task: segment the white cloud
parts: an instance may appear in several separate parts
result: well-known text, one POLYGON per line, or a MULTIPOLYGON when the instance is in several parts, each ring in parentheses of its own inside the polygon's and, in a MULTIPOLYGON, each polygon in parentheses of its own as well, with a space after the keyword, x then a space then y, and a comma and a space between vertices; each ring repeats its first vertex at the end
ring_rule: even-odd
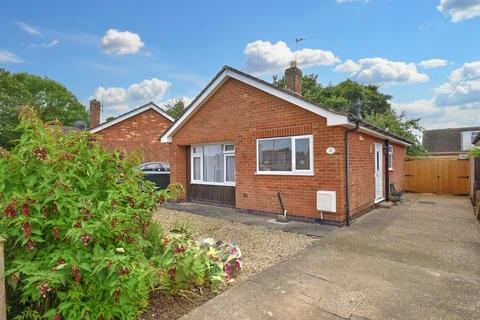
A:
MULTIPOLYGON (((283 41, 279 41, 273 44, 268 41, 257 40, 246 45, 244 52, 247 57, 246 68, 248 72, 258 75, 262 75, 270 73, 280 72, 289 66, 290 61, 294 59, 294 52, 283 41)), ((319 49, 306 49, 298 50, 296 56, 299 67, 308 67, 318 65, 332 65, 340 62, 340 59, 334 55, 331 51, 327 51, 319 49)))
POLYGON ((40 36, 42 35, 40 31, 34 27, 25 23, 21 22, 17 22, 18 27, 25 32, 32 35, 40 36))
POLYGON ((139 106, 147 103, 151 101, 159 105, 161 105, 166 92, 171 85, 168 81, 153 78, 142 81, 142 82, 133 84, 127 88, 117 87, 107 87, 109 88, 100 87, 96 89, 94 95, 89 99, 96 99, 103 102, 104 108, 102 117, 106 118, 110 116, 117 116, 139 106))
POLYGON ((480 61, 475 61, 465 64, 451 73, 448 80, 434 90, 435 94, 434 98, 427 100, 419 100, 408 103, 392 103, 392 106, 398 111, 404 111, 411 117, 418 117, 422 118, 422 124, 427 128, 457 127, 475 125, 480 124, 480 61))
POLYGON ((405 111, 408 117, 415 118, 421 118, 420 122, 426 129, 430 129, 454 127, 471 126, 478 125, 480 122, 480 102, 467 106, 453 105, 455 106, 442 107, 436 104, 436 99, 432 99, 428 100, 418 100, 407 103, 392 103, 392 107, 397 111, 405 111))
POLYGON ((420 66, 425 69, 435 68, 444 66, 448 65, 449 62, 447 60, 443 59, 427 59, 429 60, 424 60, 419 63, 420 66))
POLYGON ((49 42, 45 42, 38 44, 33 44, 28 47, 30 48, 36 48, 41 47, 46 48, 50 48, 59 44, 59 41, 57 40, 53 40, 49 42))
POLYGON ((446 15, 448 15, 451 17, 451 21, 456 23, 461 21, 471 19, 475 17, 480 16, 480 0, 441 0, 439 5, 437 7, 438 10, 446 15))
POLYGON ((0 50, 0 63, 19 63, 23 62, 23 60, 12 53, 8 51, 2 50, 0 50))
POLYGON ((480 103, 480 60, 464 64, 463 66, 455 70, 450 74, 448 82, 444 83, 435 89, 435 93, 437 94, 437 101, 438 105, 443 106, 463 105, 470 106, 470 105, 480 103))
POLYGON ((136 54, 144 45, 139 35, 128 31, 119 31, 115 29, 108 29, 101 41, 101 47, 103 51, 107 54, 112 55, 117 55, 136 54))
POLYGON ((383 85, 387 86, 411 83, 421 83, 430 80, 426 74, 418 72, 415 64, 398 61, 392 61, 382 58, 376 58, 366 58, 360 59, 356 62, 349 60, 342 64, 338 65, 335 69, 335 71, 342 72, 350 72, 353 80, 363 83, 383 85))

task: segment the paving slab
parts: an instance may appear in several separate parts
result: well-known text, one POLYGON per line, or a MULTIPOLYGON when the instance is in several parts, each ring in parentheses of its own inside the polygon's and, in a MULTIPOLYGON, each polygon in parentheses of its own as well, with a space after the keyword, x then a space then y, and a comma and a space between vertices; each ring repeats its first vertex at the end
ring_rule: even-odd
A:
POLYGON ((346 319, 480 319, 480 226, 475 218, 468 198, 417 194, 407 194, 403 203, 388 209, 374 210, 357 220, 349 228, 338 228, 296 255, 262 272, 216 297, 182 318, 186 320, 197 319, 346 319))

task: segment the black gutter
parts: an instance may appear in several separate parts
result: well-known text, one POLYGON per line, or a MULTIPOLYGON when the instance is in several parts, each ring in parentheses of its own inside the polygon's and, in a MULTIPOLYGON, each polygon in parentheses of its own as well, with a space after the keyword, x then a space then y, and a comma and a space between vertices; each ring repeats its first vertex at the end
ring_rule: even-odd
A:
POLYGON ((389 149, 390 144, 388 139, 386 140, 385 141, 386 154, 385 156, 386 160, 385 171, 385 183, 386 197, 385 197, 387 202, 390 201, 389 197, 390 193, 389 186, 389 174, 390 170, 389 165, 389 160, 390 156, 389 149))
POLYGON ((346 174, 345 175, 346 179, 345 177, 346 186, 345 184, 346 198, 346 225, 349 226, 350 224, 350 198, 349 177, 349 140, 348 142, 349 133, 352 132, 357 131, 360 127, 360 121, 356 119, 352 120, 355 121, 355 126, 354 128, 350 128, 345 131, 345 169, 346 174))

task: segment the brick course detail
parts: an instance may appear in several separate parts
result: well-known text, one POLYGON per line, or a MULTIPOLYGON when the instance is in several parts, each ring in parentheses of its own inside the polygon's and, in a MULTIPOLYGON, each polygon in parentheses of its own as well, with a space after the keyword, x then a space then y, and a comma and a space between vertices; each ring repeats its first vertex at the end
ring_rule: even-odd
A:
POLYGON ((144 155, 143 162, 153 161, 170 162, 170 145, 161 143, 159 138, 168 128, 172 122, 153 109, 147 109, 147 110, 97 132, 96 134, 100 136, 102 146, 110 150, 118 149, 130 152, 142 150, 144 155))
MULTIPOLYGON (((327 127, 326 119, 283 100, 234 79, 228 79, 173 136, 171 144, 171 181, 187 185, 187 175, 186 146, 194 144, 229 142, 234 142, 236 146, 236 208, 275 213, 281 212, 276 192, 281 192, 285 207, 290 215, 319 219, 320 215, 316 208, 316 191, 321 190, 337 191, 337 213, 324 213, 325 219, 341 222, 345 220, 345 169, 344 138, 345 128, 340 126, 327 127), (312 134, 314 150, 314 176, 276 175, 256 175, 256 139, 260 138, 299 135, 312 134), (334 147, 337 151, 332 155, 328 155, 325 151, 327 147, 334 147)), ((385 143, 382 139, 376 138, 364 133, 355 132, 350 135, 351 153, 350 151, 351 200, 352 216, 374 206, 374 143, 385 143)), ((390 180, 396 184, 397 190, 403 190, 403 180, 405 147, 394 144, 394 171, 390 171, 390 180)))

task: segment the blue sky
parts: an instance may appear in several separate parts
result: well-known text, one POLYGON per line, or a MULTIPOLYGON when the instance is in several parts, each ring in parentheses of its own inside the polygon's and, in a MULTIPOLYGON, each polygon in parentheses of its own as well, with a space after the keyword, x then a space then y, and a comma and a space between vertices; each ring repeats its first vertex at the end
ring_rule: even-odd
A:
POLYGON ((386 0, 258 1, 11 1, 3 4, 0 13, 0 66, 14 72, 25 71, 57 80, 67 87, 85 104, 94 96, 104 101, 104 116, 117 115, 151 100, 160 104, 177 97, 193 98, 224 65, 230 65, 268 80, 285 69, 292 57, 297 37, 307 38, 298 48, 297 59, 304 73, 318 73, 322 84, 335 83, 348 78, 362 82, 380 84, 382 91, 393 95, 392 103, 397 111, 406 111, 409 117, 422 117, 423 126, 432 128, 480 124, 480 0, 426 0, 418 1, 386 0))

